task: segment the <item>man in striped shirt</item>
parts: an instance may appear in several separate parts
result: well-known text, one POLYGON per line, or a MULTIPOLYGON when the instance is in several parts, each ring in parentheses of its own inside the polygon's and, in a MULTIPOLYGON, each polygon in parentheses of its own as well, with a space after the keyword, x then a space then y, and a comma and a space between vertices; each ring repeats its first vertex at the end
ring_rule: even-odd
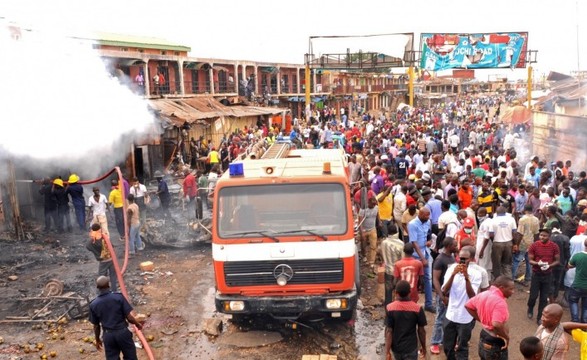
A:
POLYGON ((530 294, 528 301, 528 310, 527 315, 529 319, 533 319, 533 312, 538 296, 540 296, 537 315, 537 323, 540 324, 540 315, 547 304, 550 295, 553 275, 552 272, 553 267, 559 264, 560 258, 560 251, 558 246, 550 240, 550 229, 542 228, 539 233, 539 241, 533 243, 528 250, 528 254, 529 262, 532 266, 532 276, 530 294))
POLYGON ((399 238, 397 228, 395 224, 390 224, 391 232, 388 237, 383 240, 381 244, 381 252, 385 268, 385 306, 391 302, 394 288, 394 269, 395 263, 402 259, 404 244, 399 238))

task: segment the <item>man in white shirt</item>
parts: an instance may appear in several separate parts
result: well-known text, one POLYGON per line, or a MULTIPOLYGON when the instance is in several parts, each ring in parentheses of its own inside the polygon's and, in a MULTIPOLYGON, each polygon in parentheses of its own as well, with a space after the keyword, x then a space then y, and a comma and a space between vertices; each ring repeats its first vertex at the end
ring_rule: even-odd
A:
POLYGON ((451 167, 451 171, 453 174, 458 175, 460 176, 465 170, 465 160, 460 158, 456 166, 451 167))
MULTIPOLYGON (((393 203, 393 217, 399 230, 402 229, 402 216, 407 208, 407 201, 406 194, 408 189, 406 185, 402 185, 399 191, 394 194, 393 203)), ((402 241, 407 234, 402 234, 402 241)))
POLYGON ((475 320, 465 308, 465 303, 479 292, 489 288, 489 282, 487 272, 481 267, 473 262, 475 255, 475 249, 471 246, 464 246, 459 253, 459 262, 451 265, 447 269, 442 288, 442 292, 446 295, 448 294, 448 303, 445 317, 444 336, 443 340, 444 346, 444 352, 448 359, 468 359, 469 353, 469 348, 468 344, 471 337, 471 333, 475 325, 475 320))
POLYGON ((135 203, 138 205, 139 209, 140 218, 140 222, 142 226, 146 226, 146 216, 147 208, 146 206, 149 201, 149 195, 145 185, 140 183, 138 178, 134 177, 132 181, 132 185, 129 191, 130 194, 133 194, 135 203))
POLYGON ((444 159, 447 163, 448 164, 448 168, 452 171, 455 171, 453 170, 458 164, 458 160, 453 151, 452 148, 449 148, 445 156, 444 155, 444 159))
POLYGON ((511 148, 513 148, 514 142, 514 137, 512 133, 510 132, 508 132, 505 136, 503 142, 503 148, 504 150, 508 150, 511 148))
POLYGON ((423 160, 423 156, 418 152, 416 152, 413 156, 413 161, 416 165, 420 164, 423 160))
POLYGON ((471 145, 475 145, 476 144, 477 134, 473 128, 469 134, 469 141, 471 145))
POLYGON ((373 131, 374 127, 373 123, 371 122, 370 122, 366 125, 366 129, 365 132, 367 136, 373 131))
POLYGON ((489 243, 494 235, 492 219, 487 214, 486 208, 480 207, 477 212, 477 216, 479 223, 479 228, 477 233, 476 250, 477 250, 476 263, 486 269, 490 274, 492 271, 492 245, 489 243))
POLYGON ((460 136, 455 133, 451 134, 448 139, 449 144, 452 149, 453 153, 455 153, 457 152, 460 140, 460 136))
POLYGON ((517 226, 514 217, 506 213, 505 207, 499 206, 496 210, 496 215, 493 219, 493 227, 494 235, 492 249, 492 259, 493 277, 497 278, 502 274, 512 279, 512 249, 514 236, 517 236, 517 226))
MULTIPOLYGON (((574 236, 570 238, 570 242, 569 247, 570 255, 569 259, 573 257, 576 254, 586 250, 584 245, 587 240, 587 236, 584 232, 583 234, 579 234, 574 236)), ((568 269, 566 273, 564 278, 565 286, 570 287, 574 281, 576 274, 576 268, 574 267, 569 269, 568 269)))
POLYGON ((441 204, 441 208, 442 212, 438 220, 438 226, 439 230, 446 228, 446 237, 454 237, 460 226, 460 223, 456 213, 450 210, 450 202, 447 200, 443 200, 441 204))
POLYGON ((499 155, 496 160, 497 164, 500 165, 501 163, 505 163, 506 161, 505 151, 502 150, 499 154, 499 155))
POLYGON ((101 228, 102 233, 109 235, 107 218, 106 213, 109 209, 108 202, 105 195, 101 194, 98 187, 93 187, 93 194, 88 200, 87 206, 89 211, 88 218, 92 218, 92 224, 99 224, 101 228))
POLYGON ((431 170, 428 157, 426 155, 422 155, 424 156, 421 156, 421 161, 417 163, 416 167, 416 171, 420 170, 422 173, 429 172, 431 170))

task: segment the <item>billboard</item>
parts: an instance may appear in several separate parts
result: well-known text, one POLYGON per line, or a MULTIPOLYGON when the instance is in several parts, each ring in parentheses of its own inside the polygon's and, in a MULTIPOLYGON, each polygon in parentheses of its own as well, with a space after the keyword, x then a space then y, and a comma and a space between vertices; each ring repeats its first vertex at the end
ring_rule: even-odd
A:
POLYGON ((422 53, 420 61, 421 68, 431 71, 436 71, 459 68, 468 69, 521 68, 526 68, 526 57, 528 36, 528 32, 509 32, 505 33, 488 33, 466 34, 442 33, 421 33, 421 47, 422 53))

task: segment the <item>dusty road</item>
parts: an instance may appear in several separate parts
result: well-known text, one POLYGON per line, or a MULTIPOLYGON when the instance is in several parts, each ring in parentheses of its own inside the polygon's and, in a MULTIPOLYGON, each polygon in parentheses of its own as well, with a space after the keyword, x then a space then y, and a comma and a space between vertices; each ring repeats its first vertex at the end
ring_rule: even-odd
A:
MULTIPOLYGON (((131 260, 124 277, 133 304, 138 312, 149 315, 143 332, 154 337, 150 344, 157 359, 300 359, 305 354, 335 354, 340 359, 383 359, 383 312, 378 296, 381 292, 373 277, 363 276, 363 293, 356 321, 348 323, 336 321, 299 323, 297 331, 287 328, 269 319, 260 318, 245 326, 236 326, 229 321, 230 317, 214 312, 214 285, 209 244, 204 242, 185 249, 160 248, 150 247, 131 260), (222 323, 222 332, 216 337, 207 335, 204 330, 206 319, 219 318, 222 323), (153 273, 142 273, 137 266, 144 260, 152 260, 156 267, 153 273)), ((63 281, 63 292, 91 298, 95 295, 93 283, 97 272, 97 263, 83 245, 84 235, 69 234, 40 236, 36 239, 18 242, 2 238, 0 245, 0 320, 13 316, 29 317, 38 312, 37 319, 54 319, 67 310, 68 301, 61 302, 55 301, 45 308, 47 300, 22 300, 28 298, 40 296, 46 283, 53 279, 63 281), (12 274, 19 277, 13 281, 7 280, 12 274)), ((4 342, 0 347, 0 359, 36 359, 55 350, 57 359, 102 359, 104 355, 95 351, 94 345, 83 340, 93 335, 92 326, 84 320, 71 320, 67 324, 51 327, 44 323, 0 323, 0 334, 4 342), (35 349, 37 343, 43 343, 43 350, 35 349), (32 350, 25 353, 26 346, 32 350)), ((512 342, 509 359, 522 359, 517 349, 522 338, 534 334, 536 323, 525 318, 526 288, 519 287, 510 301, 512 342)), ((480 326, 476 325, 471 343, 471 359, 478 359, 476 347, 480 326)), ((572 343, 568 359, 579 359, 579 344, 572 343)), ((429 342, 434 315, 427 313, 429 324, 427 328, 429 342)), ((116 241, 114 245, 120 254, 123 244, 116 241)), ((144 350, 139 350, 139 359, 147 359, 144 350)), ((433 356, 432 359, 441 359, 445 356, 433 356)), ((568 320, 568 310, 564 317, 568 320)))

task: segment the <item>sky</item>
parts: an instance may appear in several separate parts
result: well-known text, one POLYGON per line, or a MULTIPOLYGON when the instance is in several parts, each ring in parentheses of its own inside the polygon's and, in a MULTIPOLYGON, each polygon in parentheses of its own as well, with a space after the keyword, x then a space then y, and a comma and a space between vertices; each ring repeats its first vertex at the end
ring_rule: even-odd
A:
MULTIPOLYGON (((534 66, 534 76, 539 77, 552 70, 566 73, 580 69, 587 69, 587 22, 579 22, 587 13, 587 2, 575 0, 494 0, 490 1, 458 0, 439 2, 435 0, 422 0, 411 2, 388 0, 322 0, 318 1, 244 0, 209 1, 187 0, 143 1, 129 0, 1 0, 0 15, 11 21, 37 28, 61 29, 68 32, 99 31, 158 37, 191 47, 190 56, 304 64, 304 54, 308 52, 310 36, 383 34, 408 32, 415 33, 418 48, 420 32, 447 32, 468 33, 529 31, 529 50, 538 50, 537 62, 534 66)), ((477 70, 476 77, 481 80, 486 80, 497 74, 504 74, 511 78, 526 78, 527 70, 477 70)), ((342 43, 342 49, 358 50, 361 44, 350 40, 342 43)), ((380 44, 383 49, 390 38, 381 37, 380 44)), ((321 52, 320 45, 314 44, 314 54, 321 52)))

